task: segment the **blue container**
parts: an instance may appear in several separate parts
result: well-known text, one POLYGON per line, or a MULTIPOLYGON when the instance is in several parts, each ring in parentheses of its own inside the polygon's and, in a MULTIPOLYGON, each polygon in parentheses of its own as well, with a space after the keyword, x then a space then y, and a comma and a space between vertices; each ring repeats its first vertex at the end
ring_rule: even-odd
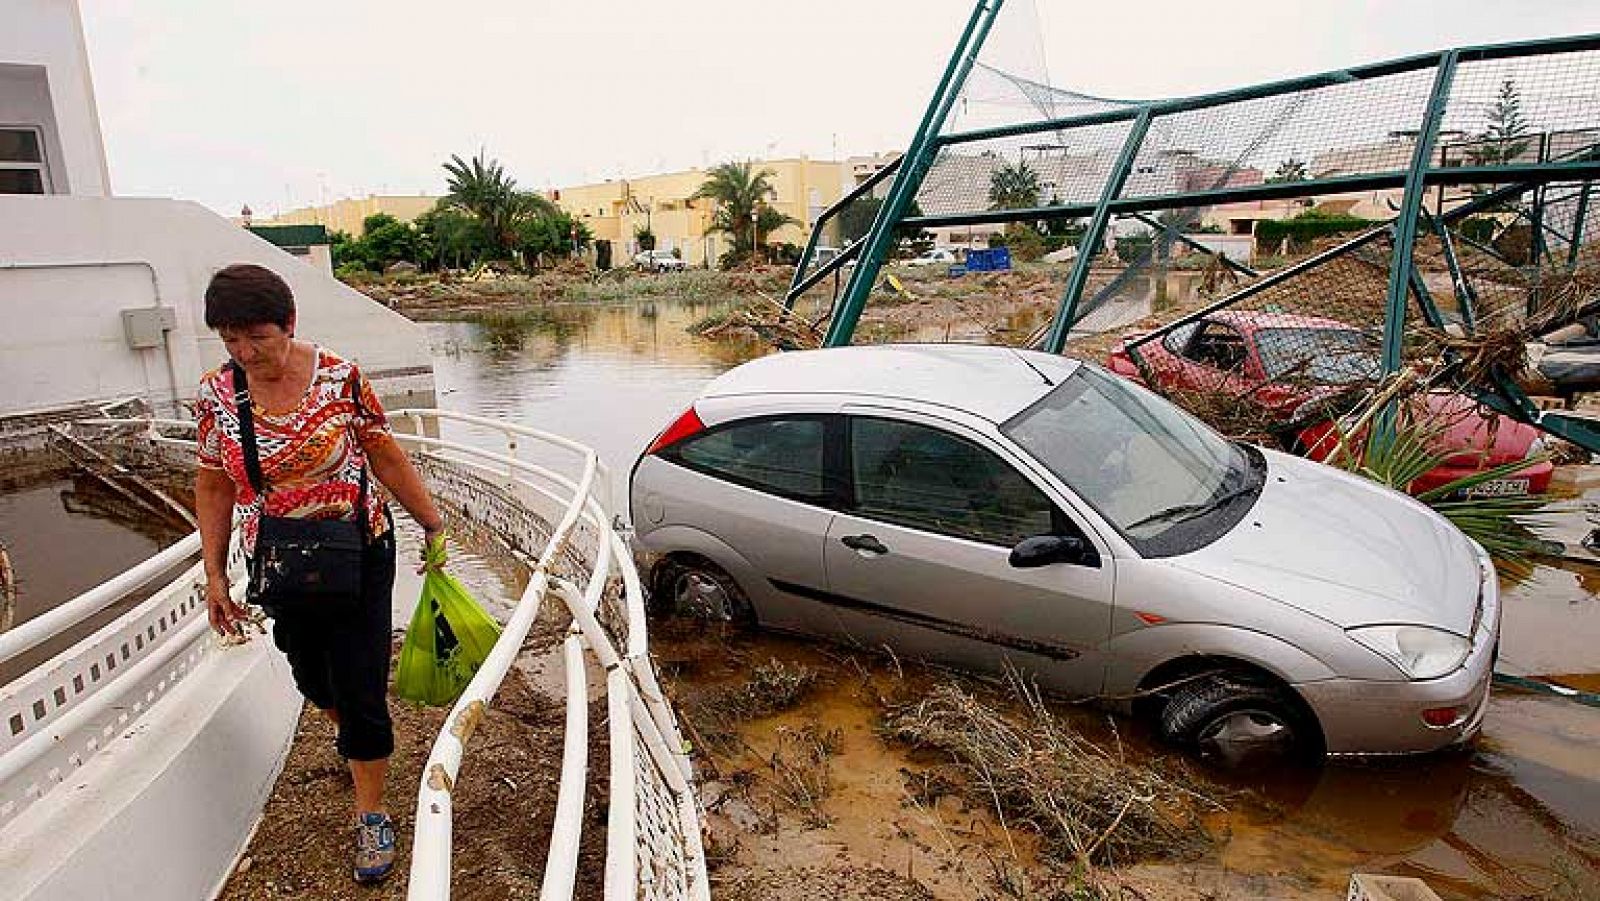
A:
POLYGON ((968 251, 966 264, 968 271, 1003 271, 1012 269, 1009 249, 1005 247, 978 249, 968 251))

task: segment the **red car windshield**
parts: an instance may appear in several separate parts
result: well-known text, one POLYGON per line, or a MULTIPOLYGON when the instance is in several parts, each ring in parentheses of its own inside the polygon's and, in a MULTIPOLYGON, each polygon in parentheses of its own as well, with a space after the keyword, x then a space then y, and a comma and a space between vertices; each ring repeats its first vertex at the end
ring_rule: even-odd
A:
POLYGON ((1257 329, 1254 336, 1263 371, 1268 380, 1278 382, 1305 382, 1314 384, 1343 386, 1380 379, 1381 359, 1374 341, 1356 329, 1326 327, 1274 327, 1257 329))

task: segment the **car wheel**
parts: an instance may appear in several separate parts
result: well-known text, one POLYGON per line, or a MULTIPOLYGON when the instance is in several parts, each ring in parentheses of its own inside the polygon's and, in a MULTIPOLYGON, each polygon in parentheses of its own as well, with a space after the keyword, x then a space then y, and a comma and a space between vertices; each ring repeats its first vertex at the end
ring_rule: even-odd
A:
POLYGON ((710 562, 699 558, 668 558, 656 566, 652 579, 652 606, 658 612, 745 625, 754 622, 753 610, 746 596, 730 575, 710 562))
POLYGON ((1162 740, 1197 751, 1201 757, 1231 766, 1264 759, 1289 759, 1312 755, 1316 746, 1315 728, 1280 689, 1241 676, 1213 675, 1191 681, 1173 690, 1159 716, 1158 729, 1162 740))

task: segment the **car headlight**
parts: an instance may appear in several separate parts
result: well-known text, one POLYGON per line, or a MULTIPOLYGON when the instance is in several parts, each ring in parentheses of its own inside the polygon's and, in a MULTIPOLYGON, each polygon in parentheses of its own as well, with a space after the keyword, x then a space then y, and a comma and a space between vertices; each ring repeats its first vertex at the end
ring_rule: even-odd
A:
POLYGON ((1354 640, 1393 663, 1411 679, 1421 680, 1432 679, 1448 674, 1461 666, 1471 649, 1471 641, 1449 632, 1428 627, 1407 625, 1366 626, 1347 630, 1347 634, 1354 640))

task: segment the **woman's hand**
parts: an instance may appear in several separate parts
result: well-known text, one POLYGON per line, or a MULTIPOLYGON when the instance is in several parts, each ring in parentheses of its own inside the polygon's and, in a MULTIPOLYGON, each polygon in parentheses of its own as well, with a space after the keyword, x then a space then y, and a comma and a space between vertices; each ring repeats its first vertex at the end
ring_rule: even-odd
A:
POLYGON ((417 570, 417 574, 423 574, 431 570, 437 571, 442 570, 448 555, 444 528, 442 522, 435 527, 424 527, 424 539, 420 557, 421 563, 417 570))
POLYGON ((207 579, 205 597, 210 625, 217 634, 225 638, 243 636, 243 623, 249 621, 249 615, 244 609, 234 602, 229 592, 229 584, 226 576, 214 576, 207 579))

